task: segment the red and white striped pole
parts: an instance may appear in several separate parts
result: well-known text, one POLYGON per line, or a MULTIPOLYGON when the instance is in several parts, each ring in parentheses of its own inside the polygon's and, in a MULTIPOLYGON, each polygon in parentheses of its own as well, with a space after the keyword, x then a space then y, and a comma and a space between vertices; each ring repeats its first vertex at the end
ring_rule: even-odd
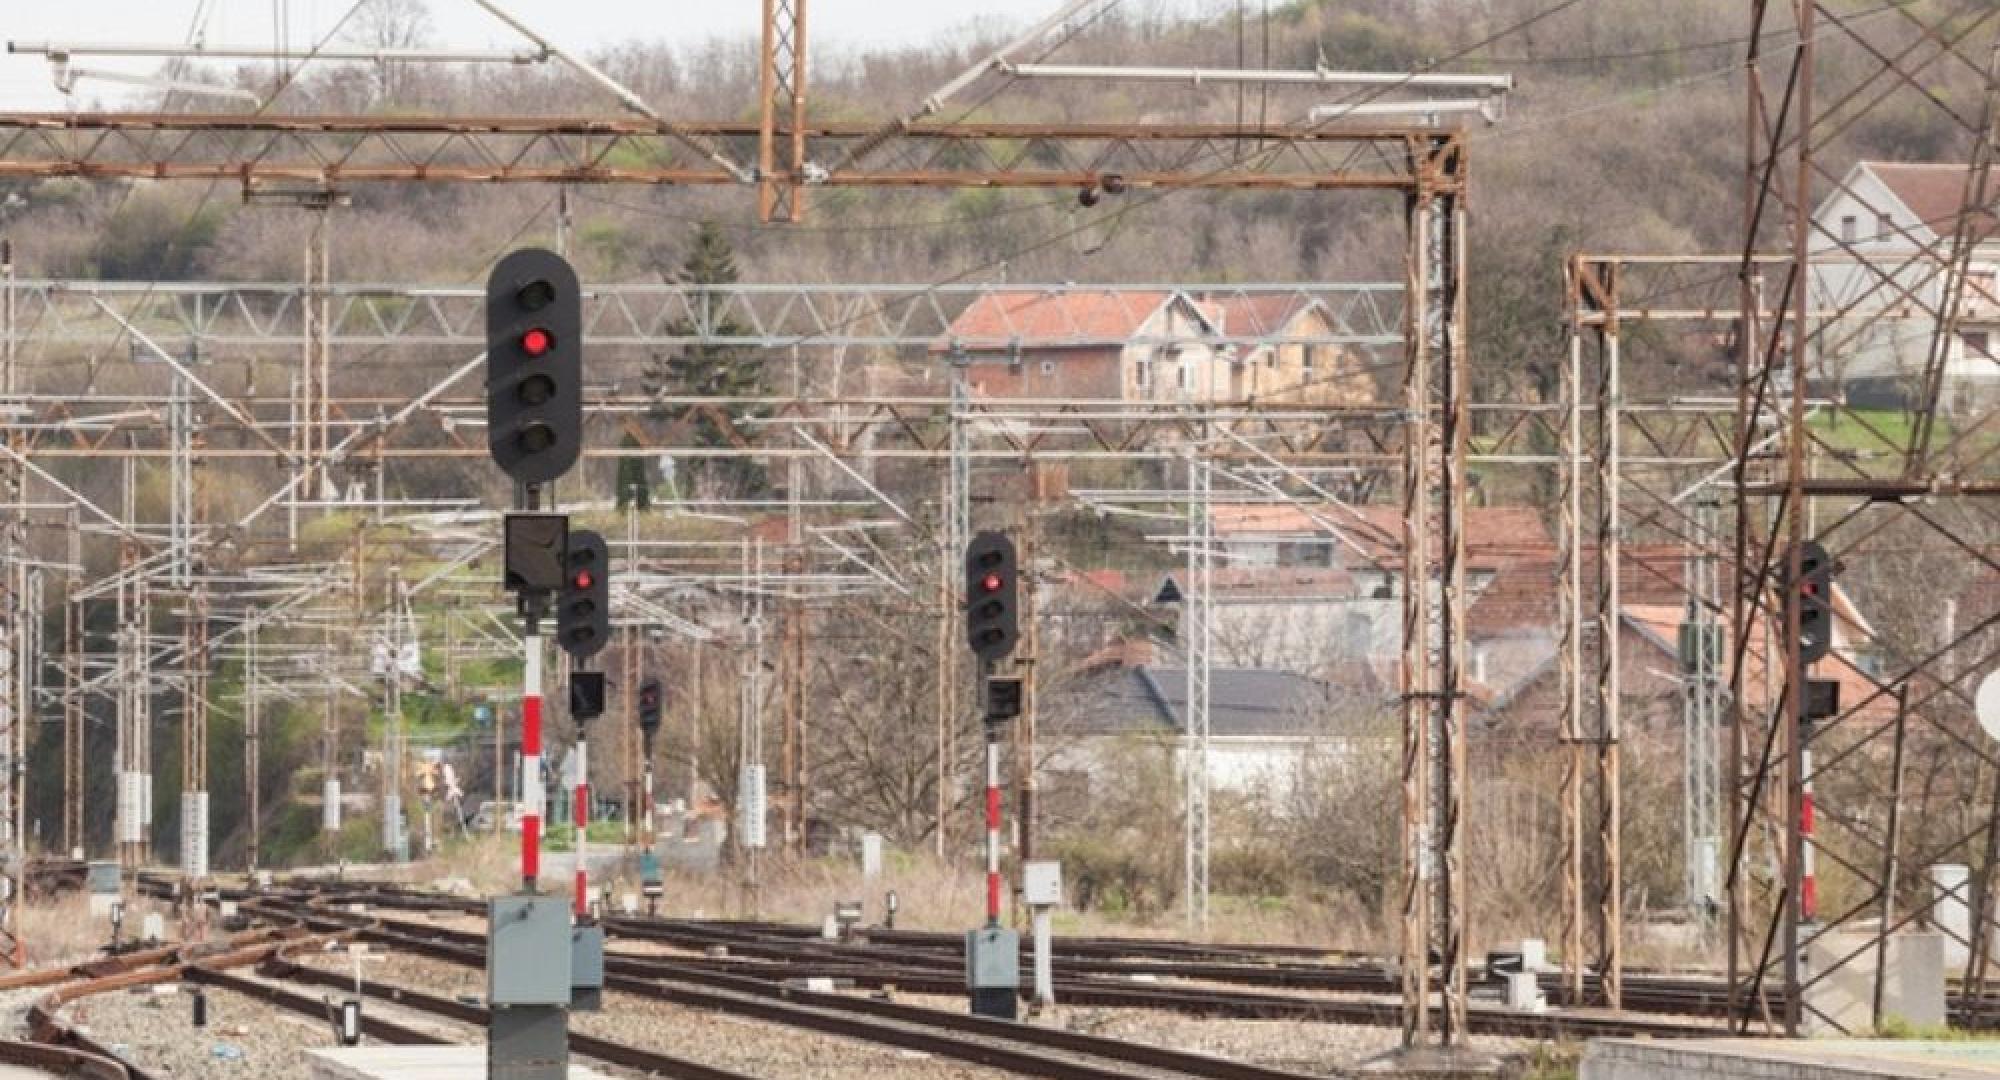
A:
POLYGON ((576 783, 574 797, 575 841, 574 902, 573 913, 580 920, 589 916, 588 892, 588 873, 586 861, 586 844, 590 804, 587 753, 586 724, 579 722, 577 728, 577 740, 575 752, 576 783))
POLYGON ((996 726, 989 723, 986 742, 986 812, 987 918, 989 927, 999 927, 1002 892, 1002 880, 1000 866, 1001 838, 1001 796, 999 762, 999 743, 996 726))
POLYGON ((1812 781, 1813 770, 1811 750, 1802 747, 1799 757, 1802 780, 1801 817, 1799 833, 1801 848, 1800 921, 1811 922, 1816 920, 1817 898, 1814 843, 1815 825, 1815 799, 1812 781))
POLYGON ((522 822, 521 870, 524 891, 534 892, 538 882, 541 832, 544 792, 540 777, 542 730, 542 649, 535 617, 531 615, 524 635, 525 657, 521 773, 522 822))

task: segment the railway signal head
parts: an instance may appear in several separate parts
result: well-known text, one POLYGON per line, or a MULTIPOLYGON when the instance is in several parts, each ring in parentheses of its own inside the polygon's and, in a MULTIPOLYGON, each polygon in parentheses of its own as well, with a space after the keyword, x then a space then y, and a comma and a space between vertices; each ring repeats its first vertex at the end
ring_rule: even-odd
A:
POLYGON ((1800 575, 1795 586, 1799 594, 1800 657, 1803 664, 1811 664, 1830 654, 1833 640, 1833 560, 1822 546, 1815 542, 1805 542, 1798 552, 1800 575))
POLYGON ((580 724, 603 715, 605 707, 605 677, 603 672, 571 671, 569 703, 571 718, 580 724))
POLYGON ((1010 539, 1000 532, 981 532, 967 547, 965 559, 966 587, 966 624, 968 645, 981 661, 991 663, 1010 655, 1018 640, 1018 572, 1015 547, 1010 539))
POLYGON ((496 265, 488 282, 486 294, 488 422, 489 451, 497 464, 515 481, 525 484, 547 484, 564 474, 577 462, 582 446, 582 391, 580 287, 575 272, 562 257, 541 249, 523 249, 509 254, 496 265))
POLYGON ((648 677, 640 685, 638 693, 638 724, 642 732, 649 736, 659 729, 661 721, 662 699, 662 685, 658 677, 648 677))
POLYGON ((505 520, 503 557, 504 585, 509 591, 544 596, 562 589, 565 553, 570 542, 567 517, 559 514, 508 514, 505 520))
POLYGON ((557 608, 558 644, 573 657, 580 659, 594 655, 608 643, 610 636, 610 612, 608 600, 608 547, 600 534, 591 530, 573 530, 569 533, 565 564, 565 574, 557 608))

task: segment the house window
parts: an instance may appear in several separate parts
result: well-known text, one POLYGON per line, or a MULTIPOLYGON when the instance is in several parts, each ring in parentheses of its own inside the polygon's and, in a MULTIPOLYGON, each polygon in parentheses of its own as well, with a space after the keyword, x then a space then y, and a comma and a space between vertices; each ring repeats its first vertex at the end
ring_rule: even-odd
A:
POLYGON ((1178 355, 1178 382, 1180 391, 1185 394, 1192 389, 1192 362, 1185 353, 1178 355))
POLYGON ((1056 365, 1054 361, 1050 360, 1043 360, 1040 365, 1040 371, 1043 376, 1053 376, 1056 371, 1056 365))
POLYGON ((1894 230, 1894 224, 1892 216, 1887 213, 1878 213, 1877 220, 1876 240, 1887 241, 1892 237, 1894 230))
POLYGON ((1846 215, 1841 218, 1840 231, 1841 243, 1851 244, 1857 241, 1857 218, 1853 215, 1846 215))
POLYGON ((1306 382, 1313 379, 1319 350, 1319 346, 1307 345, 1302 350, 1302 374, 1306 382))
POLYGON ((2000 302, 2000 274, 1991 268, 1968 269, 1966 280, 1967 294, 1964 298, 1976 305, 1992 305, 2000 302))
POLYGON ((1152 366, 1150 357, 1142 356, 1137 362, 1137 385, 1143 391, 1150 391, 1152 384, 1152 366))

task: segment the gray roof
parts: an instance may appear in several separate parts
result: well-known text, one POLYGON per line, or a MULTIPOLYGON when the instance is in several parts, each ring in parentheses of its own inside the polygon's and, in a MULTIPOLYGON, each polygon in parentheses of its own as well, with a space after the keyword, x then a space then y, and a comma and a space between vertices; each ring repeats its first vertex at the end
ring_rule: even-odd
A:
MULTIPOLYGON (((1293 736, 1323 733, 1334 706, 1334 688, 1319 680, 1283 671, 1217 668, 1210 673, 1210 734, 1217 736, 1293 736)), ((1075 687, 1064 704, 1071 715, 1066 730, 1076 734, 1177 734, 1185 730, 1186 669, 1141 666, 1110 670, 1075 687)))

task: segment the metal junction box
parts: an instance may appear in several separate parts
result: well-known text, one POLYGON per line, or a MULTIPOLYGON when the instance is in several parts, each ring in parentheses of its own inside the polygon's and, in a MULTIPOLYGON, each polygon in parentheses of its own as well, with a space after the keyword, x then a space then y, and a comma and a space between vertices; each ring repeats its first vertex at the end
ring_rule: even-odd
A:
POLYGON ((1055 907, 1061 904, 1062 891, 1060 863, 1053 860, 1034 860, 1023 863, 1023 901, 1031 907, 1055 907))
POLYGON ((1016 1018, 1019 993, 1019 936, 1014 930, 998 927, 985 927, 968 932, 966 945, 967 983, 974 1015, 1011 1020, 1016 1018))
POLYGON ((604 961, 605 930, 601 925, 575 926, 572 931, 571 966, 571 1009, 582 1011, 599 1011, 602 1006, 603 985, 605 980, 604 961))
POLYGON ((497 896, 489 901, 488 1002, 494 1006, 527 1005, 568 1005, 571 991, 571 932, 568 900, 564 896, 497 896))

